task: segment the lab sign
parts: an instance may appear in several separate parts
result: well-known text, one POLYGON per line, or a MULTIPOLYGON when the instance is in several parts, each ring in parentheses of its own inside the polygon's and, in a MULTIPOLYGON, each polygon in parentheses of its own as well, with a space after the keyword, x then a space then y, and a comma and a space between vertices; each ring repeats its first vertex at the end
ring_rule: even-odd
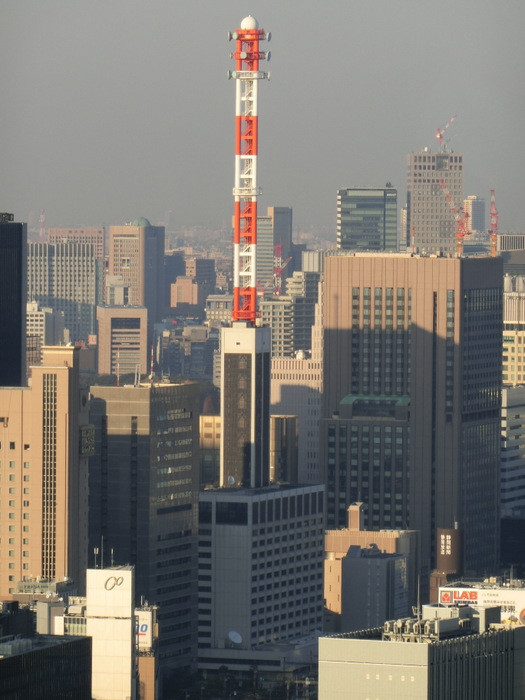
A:
POLYGON ((501 622, 516 625, 525 625, 525 588, 515 587, 494 586, 490 587, 465 588, 457 587, 439 587, 439 602, 446 605, 463 604, 485 606, 501 606, 501 622))

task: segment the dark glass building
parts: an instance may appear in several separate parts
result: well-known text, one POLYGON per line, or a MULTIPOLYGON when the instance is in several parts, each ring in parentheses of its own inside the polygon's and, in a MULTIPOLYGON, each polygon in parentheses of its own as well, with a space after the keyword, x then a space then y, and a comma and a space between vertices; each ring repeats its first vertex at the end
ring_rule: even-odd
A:
POLYGON ((27 232, 25 224, 13 222, 13 214, 0 213, 0 332, 3 340, 0 344, 0 386, 17 387, 26 385, 26 369, 25 365, 26 347, 26 316, 27 232))
POLYGON ((344 250, 377 251, 394 251, 398 250, 397 229, 397 190, 392 187, 379 188, 367 187, 355 187, 337 190, 337 247, 344 250))

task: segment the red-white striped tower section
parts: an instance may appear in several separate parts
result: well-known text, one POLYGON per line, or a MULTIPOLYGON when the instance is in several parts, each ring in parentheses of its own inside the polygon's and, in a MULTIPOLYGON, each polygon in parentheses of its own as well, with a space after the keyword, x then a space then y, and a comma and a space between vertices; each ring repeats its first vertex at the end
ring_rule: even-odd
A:
POLYGON ((233 321, 245 321, 255 326, 257 315, 256 262, 257 227, 257 198, 260 193, 257 180, 258 128, 258 80, 269 79, 269 73, 259 70, 259 60, 270 60, 270 52, 261 51, 259 47, 260 41, 271 39, 271 34, 259 29, 257 20, 250 15, 241 22, 240 28, 229 34, 229 40, 235 40, 237 46, 231 56, 236 62, 236 71, 229 71, 228 76, 236 80, 235 182, 233 190, 234 200, 234 258, 233 272, 234 278, 233 321))

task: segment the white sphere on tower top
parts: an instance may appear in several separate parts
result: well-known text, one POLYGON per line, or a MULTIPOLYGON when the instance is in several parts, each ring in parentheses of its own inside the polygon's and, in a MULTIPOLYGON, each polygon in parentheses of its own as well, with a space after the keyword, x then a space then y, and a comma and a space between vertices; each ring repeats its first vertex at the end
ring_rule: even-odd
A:
POLYGON ((253 30, 258 29, 258 22, 255 18, 250 15, 249 16, 243 19, 241 23, 241 27, 240 28, 244 30, 253 30))

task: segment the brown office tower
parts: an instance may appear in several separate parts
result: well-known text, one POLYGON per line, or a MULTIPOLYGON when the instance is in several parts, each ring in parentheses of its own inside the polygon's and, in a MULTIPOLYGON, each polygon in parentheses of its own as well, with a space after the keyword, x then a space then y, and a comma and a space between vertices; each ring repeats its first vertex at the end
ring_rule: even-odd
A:
POLYGON ((135 306, 146 306, 148 310, 148 322, 151 324, 162 319, 164 296, 164 257, 165 231, 163 226, 152 226, 146 218, 138 218, 130 224, 122 226, 110 226, 109 231, 109 262, 108 275, 120 278, 129 289, 129 295, 128 304, 135 306))
POLYGON ((141 597, 158 607, 160 664, 166 669, 191 667, 196 656, 197 624, 195 613, 197 605, 197 518, 199 475, 198 449, 199 445, 198 384, 194 382, 164 383, 149 382, 135 386, 107 387, 91 386, 90 416, 95 429, 96 454, 90 462, 89 485, 90 527, 90 561, 100 566, 129 563, 135 566, 135 589, 138 603, 141 597))
POLYGON ((222 420, 220 486, 241 486, 255 488, 268 485, 270 476, 269 459, 270 395, 270 361, 271 333, 269 328, 250 327, 247 322, 233 322, 233 327, 221 329, 221 416, 222 420))
POLYGON ((327 492, 328 528, 345 527, 347 507, 355 500, 366 503, 365 524, 368 529, 407 528, 420 530, 422 572, 425 578, 436 564, 437 528, 460 529, 463 543, 462 560, 463 573, 492 571, 498 560, 501 345, 502 313, 502 262, 496 258, 413 257, 406 254, 360 254, 325 259, 324 367, 325 371, 321 448, 327 492))
POLYGON ((43 352, 43 366, 32 367, 32 386, 24 388, 0 388, 0 465, 2 488, 0 492, 0 522, 2 549, 0 560, 0 598, 9 598, 16 592, 17 582, 25 580, 61 580, 67 576, 75 581, 81 594, 84 590, 87 561, 87 457, 92 453, 93 432, 88 425, 87 393, 79 390, 78 347, 44 347, 43 352))

